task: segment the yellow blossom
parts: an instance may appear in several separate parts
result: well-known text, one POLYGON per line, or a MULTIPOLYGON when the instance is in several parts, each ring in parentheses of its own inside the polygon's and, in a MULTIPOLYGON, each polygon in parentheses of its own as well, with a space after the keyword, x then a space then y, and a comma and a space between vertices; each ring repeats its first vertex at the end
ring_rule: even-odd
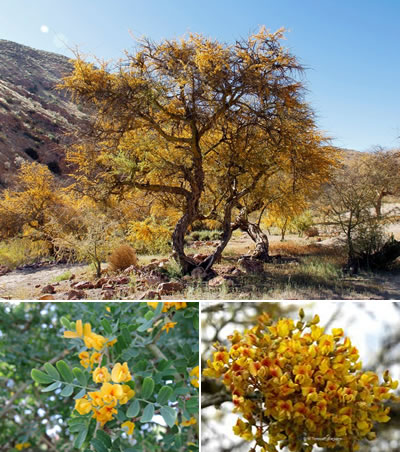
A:
POLYGON ((135 427, 135 425, 134 423, 130 421, 125 421, 121 426, 126 432, 128 435, 132 435, 135 427))
POLYGON ((195 377, 190 380, 190 382, 194 387, 198 388, 199 386, 199 366, 195 366, 189 374, 190 377, 195 377))
POLYGON ((96 383, 100 383, 107 382, 111 380, 111 377, 107 368, 105 367, 97 367, 93 373, 93 381, 96 383))
POLYGON ((196 424, 197 422, 196 418, 192 417, 188 420, 183 420, 181 423, 182 426, 185 427, 196 424))
POLYGON ((174 328, 177 323, 178 322, 167 322, 162 328, 162 330, 166 330, 167 333, 170 331, 168 330, 174 328))
POLYGON ((131 375, 126 361, 121 365, 120 363, 116 363, 113 368, 112 371, 111 375, 112 381, 116 383, 127 382, 132 380, 132 376, 131 375))
POLYGON ((85 397, 83 398, 77 399, 75 402, 75 409, 79 414, 84 415, 88 413, 92 410, 92 405, 90 401, 86 398, 85 397))

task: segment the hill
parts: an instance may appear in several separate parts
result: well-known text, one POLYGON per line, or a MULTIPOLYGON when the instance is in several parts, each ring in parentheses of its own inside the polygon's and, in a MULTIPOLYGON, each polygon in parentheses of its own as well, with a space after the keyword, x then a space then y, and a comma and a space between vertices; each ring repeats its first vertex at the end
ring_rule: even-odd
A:
POLYGON ((64 160, 65 147, 68 143, 68 135, 84 122, 86 116, 64 93, 57 90, 56 86, 60 81, 62 77, 71 73, 73 66, 67 57, 53 53, 34 49, 11 41, 0 40, 0 187, 7 186, 21 159, 35 160, 46 165, 56 174, 64 174, 66 170, 64 160))

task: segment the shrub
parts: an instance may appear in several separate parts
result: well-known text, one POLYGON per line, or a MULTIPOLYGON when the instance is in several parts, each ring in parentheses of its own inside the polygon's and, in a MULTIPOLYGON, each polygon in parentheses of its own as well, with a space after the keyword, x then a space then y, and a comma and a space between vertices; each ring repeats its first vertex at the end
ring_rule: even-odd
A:
POLYGON ((166 253, 170 250, 171 230, 170 226, 166 222, 162 222, 153 217, 149 217, 143 221, 133 221, 128 224, 128 241, 133 244, 138 254, 149 254, 166 253))
POLYGON ((117 247, 119 248, 114 249, 108 259, 109 267, 110 271, 121 271, 133 265, 137 266, 137 260, 135 251, 130 245, 124 244, 117 247))
POLYGON ((4 265, 10 269, 14 269, 19 266, 26 264, 30 264, 39 261, 41 258, 49 256, 49 248, 47 243, 42 241, 37 241, 33 242, 27 238, 18 238, 6 241, 0 243, 0 265, 4 265))

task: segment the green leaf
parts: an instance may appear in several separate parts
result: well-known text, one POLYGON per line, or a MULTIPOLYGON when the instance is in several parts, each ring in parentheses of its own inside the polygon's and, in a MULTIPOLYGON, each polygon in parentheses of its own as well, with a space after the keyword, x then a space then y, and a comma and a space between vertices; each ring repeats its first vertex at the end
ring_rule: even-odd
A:
POLYGON ((69 397, 73 392, 73 386, 69 385, 66 385, 62 391, 61 390, 60 396, 65 397, 69 397))
POLYGON ((60 318, 60 320, 61 324, 67 329, 69 330, 73 329, 71 327, 71 322, 64 316, 60 318))
POLYGON ((74 396, 74 400, 80 399, 81 398, 85 396, 86 392, 86 388, 85 388, 80 391, 74 396))
POLYGON ((132 338, 130 333, 127 327, 123 327, 121 331, 121 334, 127 346, 132 342, 132 338))
POLYGON ((98 430, 96 434, 96 439, 98 439, 108 448, 112 446, 112 441, 109 435, 102 430, 98 430))
POLYGON ((163 308, 163 302, 159 302, 157 305, 155 312, 154 310, 154 315, 157 316, 160 314, 163 308))
POLYGON ((56 380, 59 380, 60 378, 59 372, 57 370, 51 363, 45 363, 44 366, 45 371, 46 371, 49 376, 56 380))
POLYGON ((163 405, 168 402, 173 393, 173 389, 169 386, 163 386, 160 390, 157 397, 157 402, 161 405, 163 405))
POLYGON ((66 362, 62 360, 61 360, 56 363, 56 366, 61 375, 66 382, 71 383, 73 382, 74 376, 71 370, 66 362))
POLYGON ((143 381, 141 393, 141 395, 144 399, 148 399, 152 394, 153 393, 155 384, 153 379, 150 377, 145 377, 143 381))
POLYGON ((144 317, 147 321, 153 319, 155 315, 154 312, 155 311, 148 311, 144 316, 144 317))
POLYGON ((108 448, 98 439, 97 438, 93 438, 91 441, 91 444, 94 448, 96 452, 108 452, 108 448))
POLYGON ((154 405, 152 404, 148 404, 143 411, 142 417, 140 418, 140 422, 145 423, 151 421, 154 415, 154 405))
POLYGON ((192 397, 186 402, 186 407, 188 411, 192 414, 198 413, 199 402, 199 398, 196 396, 192 397))
POLYGON ((80 423, 78 424, 73 424, 69 426, 69 430, 73 433, 77 433, 81 432, 81 431, 86 429, 88 427, 84 424, 80 423))
POLYGON ((82 446, 86 438, 88 431, 87 426, 85 426, 85 429, 79 432, 74 442, 74 447, 78 449, 80 449, 82 446))
POLYGON ((136 417, 138 414, 140 410, 140 403, 138 400, 134 400, 129 407, 126 414, 127 414, 128 417, 136 417))
POLYGON ((137 330, 139 332, 143 332, 150 328, 151 327, 153 323, 153 319, 150 319, 141 325, 137 330))
POLYGON ((160 410, 160 413, 166 423, 169 427, 173 427, 173 426, 175 423, 176 418, 177 414, 175 410, 173 408, 166 406, 162 406, 160 410))
POLYGON ((49 386, 46 387, 41 390, 41 392, 48 392, 53 391, 59 388, 62 384, 60 381, 55 381, 57 382, 54 382, 49 386))
POLYGON ((31 374, 32 379, 38 383, 43 384, 47 384, 52 383, 54 382, 54 378, 51 377, 47 374, 37 369, 32 369, 31 374))
POLYGON ((74 375, 82 386, 86 386, 87 382, 87 380, 86 376, 82 370, 80 368, 76 367, 72 369, 73 375, 74 375))
POLYGON ((104 330, 107 335, 112 335, 112 328, 110 324, 107 319, 103 318, 101 321, 101 325, 102 325, 104 330))

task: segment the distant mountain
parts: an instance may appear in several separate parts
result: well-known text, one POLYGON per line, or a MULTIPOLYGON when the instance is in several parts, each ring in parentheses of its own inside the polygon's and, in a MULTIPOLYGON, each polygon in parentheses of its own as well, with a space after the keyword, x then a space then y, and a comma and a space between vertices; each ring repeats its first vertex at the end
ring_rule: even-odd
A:
POLYGON ((65 147, 70 139, 68 135, 87 120, 87 115, 71 102, 66 94, 57 90, 56 86, 62 78, 72 72, 73 66, 67 57, 53 53, 34 49, 27 46, 4 40, 0 40, 0 186, 7 186, 21 159, 36 161, 45 164, 56 174, 64 174, 66 170, 64 160, 65 147))

